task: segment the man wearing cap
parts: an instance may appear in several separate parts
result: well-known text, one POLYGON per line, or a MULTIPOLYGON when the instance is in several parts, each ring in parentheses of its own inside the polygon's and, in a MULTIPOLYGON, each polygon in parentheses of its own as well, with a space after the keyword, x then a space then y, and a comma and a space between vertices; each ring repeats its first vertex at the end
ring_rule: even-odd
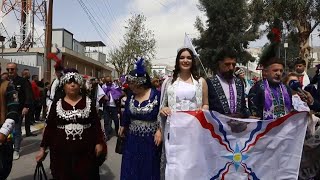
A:
MULTIPOLYGON (((6 179, 10 173, 12 167, 13 153, 12 135, 10 135, 14 127, 16 121, 18 121, 19 117, 18 111, 19 107, 18 95, 12 82, 5 80, 0 79, 0 179, 6 179)), ((0 75, 1 73, 1 65, 0 67, 0 75)))
POLYGON ((269 120, 278 118, 283 116, 291 112, 292 108, 292 99, 291 101, 292 96, 290 91, 288 87, 281 82, 284 70, 284 65, 282 60, 276 57, 267 57, 260 60, 260 64, 264 67, 263 71, 265 72, 265 78, 253 86, 250 90, 248 97, 249 102, 248 103, 249 108, 253 116, 255 116, 263 120, 269 120))

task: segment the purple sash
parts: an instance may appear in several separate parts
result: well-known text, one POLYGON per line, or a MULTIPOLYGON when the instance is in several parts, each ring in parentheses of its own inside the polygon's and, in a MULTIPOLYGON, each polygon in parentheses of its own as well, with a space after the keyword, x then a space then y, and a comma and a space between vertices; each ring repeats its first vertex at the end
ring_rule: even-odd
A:
POLYGON ((232 83, 229 83, 229 88, 230 102, 229 101, 230 105, 230 110, 231 114, 234 114, 236 111, 235 95, 232 85, 232 83))
MULTIPOLYGON (((279 118, 274 114, 274 110, 275 106, 274 101, 275 100, 271 93, 271 89, 267 80, 265 80, 263 81, 265 96, 264 108, 263 115, 263 119, 266 120, 279 118)), ((284 115, 290 112, 291 108, 291 100, 288 92, 287 89, 283 83, 279 84, 279 88, 280 92, 278 92, 278 95, 279 101, 281 97, 282 99, 282 100, 284 107, 283 111, 284 115)), ((276 96, 275 93, 274 96, 276 96)))

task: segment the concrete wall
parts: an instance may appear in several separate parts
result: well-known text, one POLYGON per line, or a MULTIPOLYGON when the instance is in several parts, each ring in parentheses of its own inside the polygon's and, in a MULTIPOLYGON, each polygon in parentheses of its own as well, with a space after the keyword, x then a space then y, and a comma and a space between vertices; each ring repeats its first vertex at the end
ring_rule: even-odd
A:
POLYGON ((20 52, 22 53, 18 53, 10 54, 11 53, 5 54, 3 56, 4 58, 16 63, 21 64, 32 66, 42 66, 43 64, 43 55, 39 53, 28 53, 20 52))
POLYGON ((66 31, 64 31, 63 36, 63 38, 64 42, 63 47, 69 48, 69 49, 73 50, 73 35, 66 31))
POLYGON ((53 29, 52 34, 52 42, 53 48, 56 43, 58 47, 65 47, 72 50, 73 48, 73 34, 72 34, 66 30, 62 29, 53 29))
POLYGON ((102 63, 105 63, 106 61, 106 54, 99 52, 86 52, 85 54, 86 56, 91 58, 102 63))
POLYGON ((79 72, 81 74, 90 76, 95 77, 100 77, 108 75, 111 75, 112 72, 108 70, 104 70, 96 68, 93 64, 85 63, 77 61, 77 59, 69 57, 70 56, 65 56, 64 59, 64 64, 65 68, 76 68, 79 72))
POLYGON ((73 51, 77 52, 81 54, 85 54, 85 47, 76 40, 73 40, 73 51))
MULTIPOLYGON (((21 72, 25 69, 29 69, 31 76, 33 75, 37 75, 39 76, 39 80, 43 78, 42 76, 41 69, 40 67, 36 67, 20 64, 17 63, 18 72, 17 72, 19 76, 21 76, 21 72)), ((9 64, 10 60, 8 59, 0 59, 1 67, 1 73, 7 72, 6 67, 8 62, 9 64)))
POLYGON ((52 42, 53 46, 55 44, 57 44, 58 47, 63 47, 63 31, 52 31, 52 42))

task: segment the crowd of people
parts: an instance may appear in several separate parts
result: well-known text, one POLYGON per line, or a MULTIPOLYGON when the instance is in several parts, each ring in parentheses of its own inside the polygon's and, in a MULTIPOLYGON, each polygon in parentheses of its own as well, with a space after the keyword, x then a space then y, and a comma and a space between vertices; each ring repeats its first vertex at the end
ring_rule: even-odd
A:
MULTIPOLYGON (((17 73, 17 63, 7 63, 7 73, 1 74, 0 87, 0 121, 1 125, 0 132, 1 151, 0 156, 1 160, 0 179, 4 179, 9 175, 13 159, 19 159, 21 139, 21 124, 24 119, 27 136, 34 136, 30 130, 30 124, 46 119, 46 123, 40 149, 36 157, 37 162, 42 162, 50 151, 50 167, 53 178, 59 180, 82 179, 99 179, 99 167, 105 161, 107 154, 107 142, 113 135, 124 139, 122 154, 121 175, 121 180, 162 179, 184 179, 184 172, 166 168, 167 164, 172 162, 167 153, 175 153, 170 150, 170 126, 171 122, 166 118, 174 112, 184 111, 212 110, 231 117, 240 118, 253 118, 263 120, 270 120, 280 118, 293 111, 310 111, 305 147, 309 151, 303 151, 299 179, 320 178, 320 160, 310 158, 317 154, 319 143, 315 137, 320 135, 318 128, 320 106, 319 69, 310 82, 306 69, 306 63, 301 59, 297 59, 295 66, 295 72, 284 72, 284 62, 279 58, 272 56, 260 62, 263 68, 261 80, 254 79, 255 83, 249 82, 245 79, 245 71, 237 66, 237 52, 231 48, 226 47, 221 49, 215 57, 215 74, 207 78, 200 77, 197 71, 195 55, 191 49, 186 46, 178 50, 175 63, 173 76, 164 80, 159 78, 151 78, 144 67, 144 58, 138 58, 134 69, 124 77, 114 80, 109 76, 100 79, 84 77, 75 69, 64 69, 60 63, 55 66, 56 77, 51 84, 39 81, 37 75, 32 75, 30 80, 30 73, 27 69, 23 70, 21 78, 17 73), (307 145, 312 140, 312 149, 307 145), (103 118, 103 127, 99 122, 103 118), (113 121, 115 129, 112 128, 113 121)), ((184 161, 177 158, 173 161, 184 161)))

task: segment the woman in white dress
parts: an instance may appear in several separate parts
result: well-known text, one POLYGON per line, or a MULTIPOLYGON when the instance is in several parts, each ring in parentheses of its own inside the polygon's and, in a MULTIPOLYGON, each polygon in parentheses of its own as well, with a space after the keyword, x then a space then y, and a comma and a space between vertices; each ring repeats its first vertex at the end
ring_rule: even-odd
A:
MULTIPOLYGON (((168 176, 173 176, 166 170, 166 163, 171 160, 166 158, 166 154, 168 153, 169 149, 168 141, 170 137, 168 129, 170 126, 170 122, 167 121, 167 117, 171 115, 171 113, 179 111, 195 111, 205 109, 205 110, 209 109, 208 102, 208 88, 205 80, 197 75, 197 71, 195 57, 192 51, 188 48, 181 48, 178 52, 176 59, 175 67, 173 77, 167 78, 164 82, 162 86, 161 93, 161 103, 159 119, 161 122, 161 124, 164 142, 162 159, 161 160, 161 179, 169 179, 168 176)), ((174 177, 184 177, 184 174, 179 174, 179 172, 174 173, 174 177)), ((181 161, 176 158, 175 161, 181 161)))

